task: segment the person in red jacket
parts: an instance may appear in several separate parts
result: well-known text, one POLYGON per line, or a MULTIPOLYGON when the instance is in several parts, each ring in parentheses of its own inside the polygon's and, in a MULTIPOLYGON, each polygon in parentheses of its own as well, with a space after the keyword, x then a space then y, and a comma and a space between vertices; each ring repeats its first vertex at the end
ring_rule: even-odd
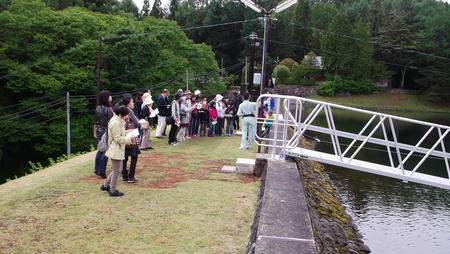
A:
POLYGON ((216 124, 217 124, 218 114, 215 101, 213 101, 210 103, 209 110, 209 120, 210 118, 208 134, 209 137, 213 137, 214 136, 216 124))

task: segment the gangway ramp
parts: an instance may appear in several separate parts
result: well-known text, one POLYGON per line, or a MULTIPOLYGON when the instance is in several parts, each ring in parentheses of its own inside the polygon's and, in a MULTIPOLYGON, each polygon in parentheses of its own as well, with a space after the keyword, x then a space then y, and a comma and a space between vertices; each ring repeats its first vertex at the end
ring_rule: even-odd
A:
MULTIPOLYGON (((450 149, 450 127, 443 125, 354 108, 300 97, 270 94, 264 94, 257 99, 258 104, 270 97, 275 99, 275 111, 276 117, 273 124, 273 135, 263 138, 256 135, 255 140, 258 145, 270 148, 271 153, 280 154, 283 159, 285 155, 313 160, 319 162, 394 178, 409 182, 414 182, 446 189, 450 189, 450 153, 446 152, 450 149), (317 134, 327 138, 332 149, 325 151, 316 151, 312 147, 301 146, 300 140, 305 137, 308 133, 317 134), (354 130, 340 126, 338 118, 334 116, 335 111, 356 113, 361 117, 363 124, 354 130), (404 140, 399 130, 399 125, 412 125, 417 134, 417 140, 404 140), (361 150, 368 149, 373 149, 374 145, 380 153, 376 156, 386 157, 382 160, 361 155, 361 150)), ((258 116, 257 123, 263 123, 264 119, 258 116)))

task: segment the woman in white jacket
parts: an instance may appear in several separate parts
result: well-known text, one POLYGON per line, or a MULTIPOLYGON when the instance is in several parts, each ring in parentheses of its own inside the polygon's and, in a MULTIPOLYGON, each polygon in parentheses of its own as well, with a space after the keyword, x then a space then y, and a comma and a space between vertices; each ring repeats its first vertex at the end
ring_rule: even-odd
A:
POLYGON ((181 117, 180 131, 178 132, 177 139, 180 142, 185 140, 186 138, 186 131, 189 125, 191 112, 192 111, 190 103, 187 102, 186 97, 183 96, 181 99, 180 115, 181 117))

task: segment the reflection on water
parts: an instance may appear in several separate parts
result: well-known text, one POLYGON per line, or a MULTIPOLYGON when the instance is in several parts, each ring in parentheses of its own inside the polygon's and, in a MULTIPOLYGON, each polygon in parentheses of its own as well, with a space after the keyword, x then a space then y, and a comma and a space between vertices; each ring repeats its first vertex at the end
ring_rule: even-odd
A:
MULTIPOLYGON (((325 165, 334 185, 348 212, 354 219, 364 237, 365 243, 372 249, 373 253, 391 254, 406 253, 411 254, 434 253, 450 253, 450 191, 413 183, 404 183, 399 180, 338 167, 325 165)), ((347 114, 341 114, 335 111, 334 116, 337 126, 343 126, 348 131, 358 132, 362 127, 367 119, 363 119, 347 114)), ((415 127, 411 128, 407 125, 399 125, 398 131, 400 142, 415 143, 426 130, 420 130, 415 127)), ((374 150, 362 150, 359 159, 370 159, 387 165, 386 153, 374 150)), ((450 125, 450 116, 443 114, 434 115, 428 114, 422 120, 446 125, 450 125)), ((432 169, 435 175, 447 176, 444 165, 442 161, 436 161, 426 164, 427 168, 432 169)), ((323 142, 318 145, 316 149, 332 151, 332 146, 323 142)), ((450 147, 447 138, 446 141, 447 153, 450 147)), ((328 139, 324 136, 319 136, 323 141, 328 139)), ((382 148, 379 146, 371 146, 375 149, 382 148)), ((326 121, 323 117, 320 121, 326 121)), ((421 157, 413 159, 417 161, 421 157)), ((413 118, 418 119, 417 115, 413 118)))

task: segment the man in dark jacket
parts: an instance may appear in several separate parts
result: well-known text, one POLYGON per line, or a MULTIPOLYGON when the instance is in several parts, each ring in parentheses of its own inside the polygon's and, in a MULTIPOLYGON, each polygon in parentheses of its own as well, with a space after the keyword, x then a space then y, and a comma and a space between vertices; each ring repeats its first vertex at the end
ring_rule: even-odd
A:
POLYGON ((166 126, 166 120, 171 116, 171 112, 170 108, 171 106, 169 102, 168 97, 170 94, 168 90, 164 89, 161 95, 157 98, 158 110, 159 111, 158 116, 158 123, 156 131, 156 138, 162 138, 162 136, 166 126))

